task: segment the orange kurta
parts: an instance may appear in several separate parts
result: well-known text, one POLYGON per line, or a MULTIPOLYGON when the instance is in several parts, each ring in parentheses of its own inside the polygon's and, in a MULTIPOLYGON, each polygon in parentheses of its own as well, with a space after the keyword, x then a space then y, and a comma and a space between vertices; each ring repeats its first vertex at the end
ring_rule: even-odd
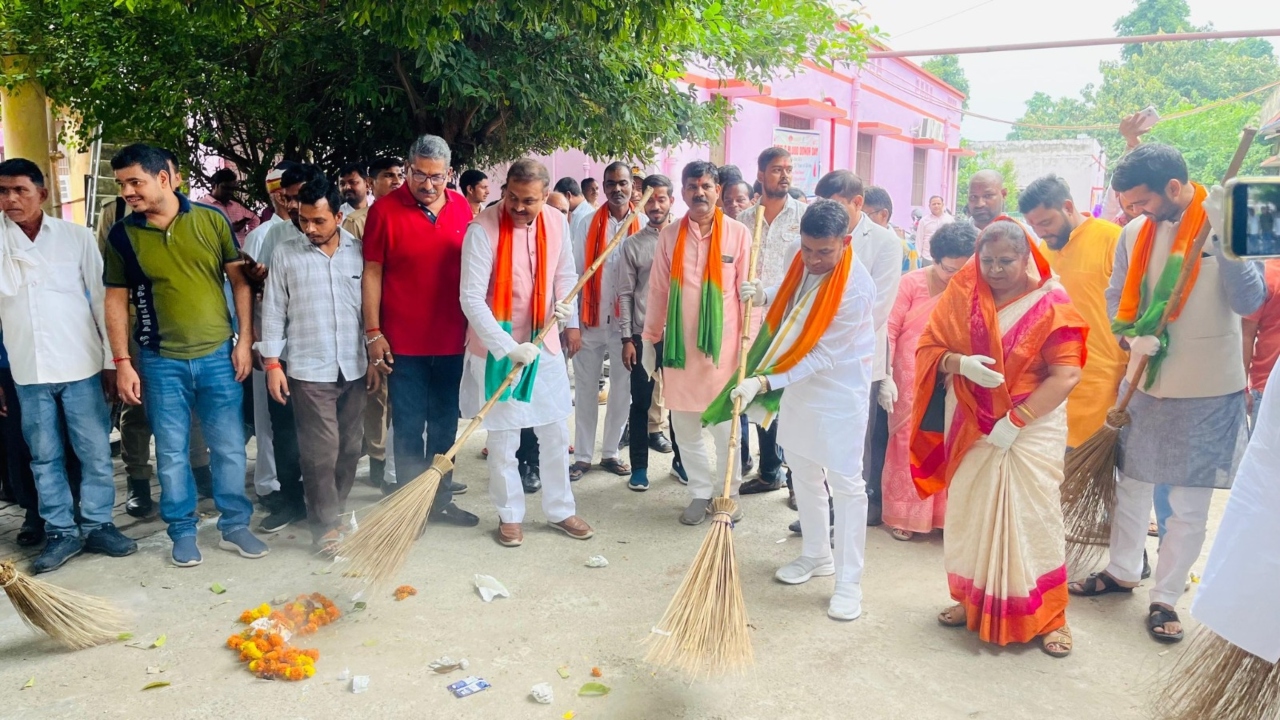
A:
POLYGON ((1122 228, 1105 220, 1089 218, 1072 232, 1067 244, 1061 250, 1055 251, 1042 245, 1042 249, 1053 271, 1057 274, 1071 301, 1089 326, 1087 342, 1088 362, 1083 370, 1080 382, 1068 398, 1068 447, 1078 447, 1103 425, 1109 410, 1116 403, 1118 388, 1128 362, 1128 356, 1113 336, 1105 295, 1111 278, 1115 252, 1122 228))

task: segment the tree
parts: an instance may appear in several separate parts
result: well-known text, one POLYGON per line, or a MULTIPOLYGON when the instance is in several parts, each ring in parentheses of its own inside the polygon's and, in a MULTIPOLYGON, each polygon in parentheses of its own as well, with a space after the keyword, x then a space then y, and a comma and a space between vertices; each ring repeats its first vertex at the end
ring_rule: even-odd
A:
POLYGON ((960 65, 958 55, 943 55, 929 58, 921 64, 922 68, 938 77, 965 95, 962 105, 964 109, 968 109, 968 96, 970 92, 970 86, 965 71, 960 65))
MULTIPOLYGON (((1198 41, 1126 46, 1121 60, 1101 63, 1102 84, 1085 86, 1078 98, 1052 98, 1041 92, 1034 93, 1020 122, 1054 126, 1105 126, 1104 130, 1072 128, 1058 130, 1016 126, 1009 139, 1071 138, 1083 134, 1097 138, 1113 161, 1122 155, 1126 147, 1118 132, 1119 119, 1152 105, 1165 117, 1229 99, 1273 82, 1280 72, 1271 44, 1258 38, 1238 41, 1198 41)), ((1251 97, 1182 118, 1160 122, 1150 134, 1149 139, 1170 142, 1185 152, 1193 178, 1206 182, 1217 182, 1216 168, 1224 169, 1236 146, 1240 130, 1261 107, 1251 97), (1228 119, 1240 121, 1234 127, 1228 119), (1195 145, 1181 144, 1194 139, 1195 145)), ((1133 11, 1115 23, 1120 35, 1200 30, 1189 23, 1186 3, 1182 0, 1140 0, 1133 11)), ((1264 155, 1259 151, 1250 154, 1244 172, 1254 172, 1264 155)))
POLYGON ((309 159, 326 167, 404 151, 415 136, 430 131, 451 143, 454 167, 495 164, 528 154, 575 146, 597 157, 646 158, 657 147, 714 139, 733 110, 725 101, 700 102, 693 89, 679 81, 690 70, 762 84, 776 69, 794 69, 807 58, 823 64, 858 61, 868 43, 869 31, 820 0, 616 0, 610 3, 545 0, 401 2, 341 0, 313 3, 275 0, 0 0, 0 43, 30 57, 26 71, 42 81, 50 97, 80 119, 79 127, 113 142, 145 138, 192 160, 207 150, 232 161, 254 181, 246 186, 261 194, 261 177, 278 158, 309 159))

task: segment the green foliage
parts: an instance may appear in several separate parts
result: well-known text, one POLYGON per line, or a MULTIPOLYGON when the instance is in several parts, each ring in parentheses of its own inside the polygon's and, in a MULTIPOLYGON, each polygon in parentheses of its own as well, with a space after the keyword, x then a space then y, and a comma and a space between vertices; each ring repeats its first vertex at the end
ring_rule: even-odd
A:
MULTIPOLYGON (((1053 98, 1039 91, 1033 94, 1020 121, 1046 125, 1106 125, 1111 130, 1051 130, 1017 127, 1009 134, 1009 139, 1042 139, 1073 138, 1081 134, 1099 139, 1113 163, 1125 152, 1125 142, 1117 130, 1121 118, 1152 105, 1164 116, 1225 100, 1280 79, 1280 71, 1271 44, 1259 38, 1237 41, 1195 41, 1126 46, 1121 60, 1101 63, 1102 83, 1085 87, 1078 98, 1053 98)), ((1264 96, 1257 95, 1194 115, 1159 123, 1145 139, 1167 142, 1183 151, 1194 179, 1216 182, 1235 149, 1241 128, 1252 121, 1264 96)), ((1120 35, 1202 30, 1190 24, 1185 0, 1140 0, 1133 11, 1115 23, 1120 35)), ((1259 150, 1250 154, 1243 172, 1256 172, 1264 155, 1259 150)))
MULTIPOLYGON (((1002 175, 1007 195, 1005 202, 1005 212, 1011 215, 1017 215, 1019 190, 1016 166, 1010 158, 999 160, 990 148, 984 148, 971 157, 961 158, 957 171, 957 212, 961 211, 967 205, 969 182, 973 175, 982 170, 995 170, 1002 175)), ((967 141, 961 140, 961 147, 968 147, 967 141)))
POLYGON ((725 101, 699 102, 693 87, 680 81, 689 71, 762 83, 777 69, 795 69, 807 58, 823 64, 860 61, 872 31, 819 0, 516 0, 405 2, 378 0, 201 0, 0 0, 0 43, 32 58, 32 67, 51 98, 82 118, 83 133, 99 132, 108 141, 148 140, 193 161, 202 149, 231 160, 252 179, 246 186, 260 195, 264 173, 277 159, 308 159, 329 168, 383 154, 402 154, 415 136, 427 132, 443 136, 453 148, 455 168, 492 164, 572 146, 596 157, 648 158, 656 147, 713 140, 733 112, 725 101))
POLYGON ((962 105, 964 109, 968 109, 968 96, 970 92, 970 85, 964 70, 960 65, 958 55, 942 55, 929 58, 921 64, 922 68, 938 77, 965 95, 962 105))

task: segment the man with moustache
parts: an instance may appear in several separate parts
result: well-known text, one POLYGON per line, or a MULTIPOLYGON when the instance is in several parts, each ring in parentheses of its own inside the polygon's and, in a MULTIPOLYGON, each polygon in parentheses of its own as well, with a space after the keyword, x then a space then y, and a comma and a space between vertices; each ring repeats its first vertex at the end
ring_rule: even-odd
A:
POLYGON ((599 184, 595 178, 589 177, 582 179, 581 183, 582 195, 585 202, 593 208, 599 208, 599 197, 600 189, 599 184))
POLYGON ((342 201, 341 212, 343 216, 342 222, 345 229, 358 239, 362 236, 370 204, 369 195, 370 191, 368 171, 364 164, 354 163, 342 167, 338 174, 338 188, 342 201))
MULTIPOLYGON (((581 330, 581 347, 571 356, 575 377, 575 461, 570 468, 570 480, 577 481, 590 470, 594 454, 599 405, 597 395, 606 354, 616 362, 622 355, 622 334, 619 323, 617 275, 622 253, 614 251, 582 290, 579 300, 579 323, 581 330)), ((604 171, 604 186, 606 203, 593 214, 581 217, 571 228, 573 248, 578 274, 582 275, 603 252, 632 210, 631 170, 625 163, 613 162, 604 171)), ((606 406, 600 466, 609 472, 624 477, 630 475, 632 468, 619 458, 619 446, 631 399, 629 382, 612 383, 606 406)), ((630 217, 626 231, 629 235, 640 231, 640 223, 638 217, 630 217)))
POLYGON ((371 178, 371 190, 375 201, 390 194, 404 184, 405 178, 404 163, 399 158, 384 156, 376 159, 369 164, 369 174, 371 178))
POLYGON ((549 333, 540 347, 532 342, 551 316, 570 326, 566 334, 577 335, 574 306, 564 301, 578 278, 570 248, 568 223, 560 212, 545 205, 551 182, 545 167, 528 157, 510 165, 502 202, 483 211, 467 228, 461 258, 460 304, 469 324, 460 399, 463 415, 475 416, 514 368, 522 369, 517 381, 507 388, 483 420, 487 435, 490 496, 499 514, 498 543, 508 547, 522 546, 525 502, 516 455, 522 428, 533 428, 539 442, 543 509, 551 526, 575 539, 588 540, 595 532, 578 516, 564 458, 568 450, 569 382, 558 333, 549 333))
POLYGON ((997 217, 1003 214, 1008 191, 1004 186, 1003 176, 997 171, 988 169, 977 172, 970 178, 968 190, 968 205, 971 221, 980 231, 984 229, 997 217))
MULTIPOLYGON (((693 161, 682 170, 682 197, 690 211, 680 220, 662 230, 650 275, 641 361, 650 377, 658 370, 657 343, 663 342, 662 368, 666 404, 670 410, 673 430, 680 442, 683 463, 688 476, 691 501, 679 519, 685 525, 696 525, 705 522, 713 494, 719 492, 719 478, 725 477, 730 429, 727 421, 704 429, 700 417, 737 369, 743 310, 737 289, 748 279, 752 235, 745 225, 728 218, 715 205, 719 190, 715 165, 705 161, 693 161), (715 440, 719 471, 714 477, 706 444, 709 439, 715 440)), ((735 467, 729 493, 737 500, 741 474, 735 467)), ((734 520, 741 519, 741 504, 734 520)))

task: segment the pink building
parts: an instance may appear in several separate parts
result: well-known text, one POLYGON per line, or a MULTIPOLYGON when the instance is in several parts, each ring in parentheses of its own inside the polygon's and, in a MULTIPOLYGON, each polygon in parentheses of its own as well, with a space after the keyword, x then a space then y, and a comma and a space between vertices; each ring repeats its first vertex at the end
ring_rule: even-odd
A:
MULTIPOLYGON (((694 85, 702 101, 719 94, 731 100, 737 108, 736 116, 715 145, 684 145, 661 153, 644 168, 646 173, 660 172, 677 180, 682 166, 695 158, 739 166, 748 182, 756 179, 755 160, 762 150, 774 144, 783 145, 792 151, 796 173, 793 183, 811 195, 817 178, 833 169, 852 169, 868 184, 884 187, 894 200, 894 223, 910 228, 912 208, 926 208, 930 196, 941 195, 950 209, 956 208, 957 158, 969 152, 959 148, 962 93, 907 59, 869 59, 864 66, 839 66, 830 71, 808 62, 796 75, 775 78, 761 90, 736 80, 723 81, 696 74, 685 75, 684 81, 694 85)), ((554 179, 565 176, 599 178, 611 158, 595 159, 568 149, 543 158, 554 179)))

